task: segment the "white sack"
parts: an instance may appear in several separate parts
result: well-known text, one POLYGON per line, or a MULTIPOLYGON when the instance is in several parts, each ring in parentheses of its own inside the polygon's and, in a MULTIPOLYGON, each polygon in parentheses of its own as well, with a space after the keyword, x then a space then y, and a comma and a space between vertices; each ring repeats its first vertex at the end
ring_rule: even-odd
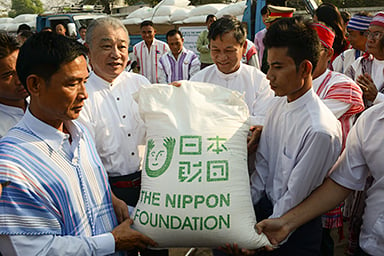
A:
POLYGON ((247 136, 249 129, 249 115, 248 108, 240 93, 215 85, 197 82, 183 81, 180 88, 168 85, 155 85, 141 89, 133 96, 138 103, 140 114, 147 128, 147 144, 143 167, 140 199, 131 217, 134 221, 134 228, 153 239, 163 248, 176 247, 215 247, 236 243, 242 248, 254 249, 269 244, 265 235, 258 235, 254 229, 256 221, 251 199, 249 178, 247 168, 247 136))
POLYGON ((215 15, 218 11, 226 6, 228 6, 224 4, 205 4, 207 5, 202 5, 198 6, 192 10, 191 9, 190 16, 197 16, 204 15, 206 16, 210 14, 214 14, 215 15))
POLYGON ((181 21, 187 18, 191 10, 192 9, 184 8, 178 8, 172 13, 170 17, 171 21, 181 21))
POLYGON ((225 15, 230 15, 237 16, 242 15, 246 7, 246 1, 242 1, 234 4, 231 4, 219 10, 216 14, 217 18, 220 18, 224 16, 225 15))
POLYGON ((190 13, 189 17, 183 20, 183 23, 205 23, 206 21, 206 15, 194 16, 193 17, 190 13))
POLYGON ((152 17, 153 13, 153 9, 149 7, 143 7, 134 11, 127 16, 126 19, 135 18, 140 18, 144 20, 152 17))
POLYGON ((153 17, 152 22, 155 24, 166 24, 170 23, 170 16, 157 16, 157 15, 153 17))
POLYGON ((140 18, 129 18, 122 20, 122 23, 125 25, 130 25, 134 24, 138 25, 142 23, 144 21, 140 18))

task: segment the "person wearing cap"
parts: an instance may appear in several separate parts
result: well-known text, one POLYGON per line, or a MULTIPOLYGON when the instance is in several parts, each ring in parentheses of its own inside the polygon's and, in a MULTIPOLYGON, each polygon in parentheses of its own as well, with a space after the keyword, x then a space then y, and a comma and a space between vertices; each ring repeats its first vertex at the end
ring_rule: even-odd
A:
MULTIPOLYGON (((347 136, 356 118, 357 114, 364 110, 364 105, 362 96, 362 92, 358 85, 351 79, 345 75, 328 69, 328 64, 332 57, 334 52, 332 47, 335 36, 334 32, 328 27, 320 23, 314 23, 312 26, 316 31, 322 45, 322 49, 320 53, 320 57, 316 67, 313 73, 313 81, 312 83, 313 89, 323 102, 332 112, 340 122, 342 129, 343 140, 342 149, 344 149, 347 136)), ((343 238, 343 215, 340 205, 322 216, 323 233, 322 236, 322 251, 323 255, 334 255, 334 243, 330 233, 333 228, 338 228, 340 238, 343 238)))
POLYGON ((352 17, 348 23, 347 28, 347 37, 353 49, 348 49, 343 52, 338 56, 335 59, 332 63, 333 70, 344 74, 349 67, 356 59, 364 54, 366 50, 366 43, 367 39, 366 32, 372 19, 372 15, 366 12, 359 12, 352 17))
MULTIPOLYGON (((293 17, 293 14, 296 9, 294 8, 281 6, 267 5, 267 6, 269 13, 268 19, 267 17, 264 22, 270 25, 279 19, 284 17, 286 18, 293 17)), ((264 51, 262 56, 262 60, 260 64, 261 66, 261 71, 266 74, 268 70, 269 67, 267 61, 267 51, 264 51)))
POLYGON ((373 17, 366 34, 367 36, 366 50, 370 55, 366 55, 359 58, 351 64, 346 73, 350 77, 356 81, 358 85, 362 88, 365 101, 366 107, 384 102, 384 11, 379 12, 373 17))

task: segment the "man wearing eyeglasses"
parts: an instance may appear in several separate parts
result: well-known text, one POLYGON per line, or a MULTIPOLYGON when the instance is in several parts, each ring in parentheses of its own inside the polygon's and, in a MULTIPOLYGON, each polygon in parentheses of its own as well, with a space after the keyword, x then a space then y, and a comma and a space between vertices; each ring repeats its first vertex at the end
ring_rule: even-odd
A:
POLYGON ((362 56, 366 51, 367 32, 368 28, 373 16, 367 12, 363 11, 354 15, 350 20, 347 25, 347 33, 346 35, 352 47, 352 48, 346 50, 336 57, 332 64, 333 71, 336 71, 341 73, 345 73, 351 64, 358 58, 362 56))
POLYGON ((20 82, 16 73, 16 62, 19 51, 19 45, 16 39, 4 33, 0 33, 0 121, 0 138, 4 136, 7 131, 21 119, 27 106, 26 97, 29 95, 20 82))
POLYGON ((363 91, 363 96, 365 100, 366 107, 383 102, 384 102, 384 12, 378 12, 373 18, 366 34, 367 38, 366 51, 372 55, 361 57, 354 62, 347 70, 346 74, 356 81, 363 91))

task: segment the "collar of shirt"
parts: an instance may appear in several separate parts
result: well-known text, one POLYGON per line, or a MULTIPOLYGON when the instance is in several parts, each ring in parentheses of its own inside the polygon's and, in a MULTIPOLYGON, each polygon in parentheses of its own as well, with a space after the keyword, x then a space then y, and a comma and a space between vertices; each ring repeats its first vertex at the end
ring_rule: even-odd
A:
POLYGON ((222 72, 218 69, 217 65, 215 65, 215 69, 218 76, 223 79, 228 80, 235 78, 241 74, 242 73, 243 65, 245 65, 240 62, 240 66, 238 70, 232 73, 228 74, 226 74, 222 72))
MULTIPOLYGON (((53 150, 57 151, 61 149, 62 145, 67 141, 68 141, 69 135, 68 135, 45 123, 33 116, 30 112, 28 107, 22 120, 23 120, 24 125, 30 129, 33 133, 50 146, 53 150)), ((71 121, 65 121, 64 123, 71 135, 73 148, 79 143, 80 138, 82 135, 79 128, 71 121)))
POLYGON ((287 103, 286 105, 287 111, 291 111, 296 108, 298 108, 302 106, 308 102, 311 101, 313 101, 315 97, 318 97, 314 91, 315 90, 311 90, 313 89, 309 90, 303 95, 297 99, 291 102, 285 102, 287 103))
POLYGON ((177 59, 176 59, 171 51, 170 50, 167 54, 176 61, 179 60, 182 55, 187 53, 187 50, 183 47, 181 52, 179 54, 177 59))
POLYGON ((330 70, 327 68, 325 72, 316 78, 312 80, 312 87, 315 92, 317 91, 322 82, 325 78, 330 70))
POLYGON ((124 77, 123 73, 127 71, 124 71, 117 76, 112 82, 109 82, 105 80, 92 71, 90 73, 89 79, 91 80, 95 80, 93 81, 96 82, 91 84, 96 84, 101 85, 104 87, 111 89, 114 85, 119 84, 119 83, 123 78, 124 77))

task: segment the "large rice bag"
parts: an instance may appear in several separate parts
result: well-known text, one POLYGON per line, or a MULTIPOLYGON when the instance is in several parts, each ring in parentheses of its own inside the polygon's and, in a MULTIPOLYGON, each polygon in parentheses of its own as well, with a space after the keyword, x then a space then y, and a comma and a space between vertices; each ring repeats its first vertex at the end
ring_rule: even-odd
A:
POLYGON ((131 217, 134 221, 134 228, 156 241, 160 247, 214 247, 236 243, 242 248, 254 249, 270 244, 265 235, 258 235, 254 228, 256 221, 250 195, 250 186, 247 168, 247 153, 246 140, 249 128, 248 119, 249 115, 248 108, 239 93, 222 87, 206 83, 183 81, 181 88, 168 85, 156 85, 140 89, 134 97, 138 103, 140 114, 147 128, 147 138, 146 151, 143 163, 141 195, 139 201, 131 217))

